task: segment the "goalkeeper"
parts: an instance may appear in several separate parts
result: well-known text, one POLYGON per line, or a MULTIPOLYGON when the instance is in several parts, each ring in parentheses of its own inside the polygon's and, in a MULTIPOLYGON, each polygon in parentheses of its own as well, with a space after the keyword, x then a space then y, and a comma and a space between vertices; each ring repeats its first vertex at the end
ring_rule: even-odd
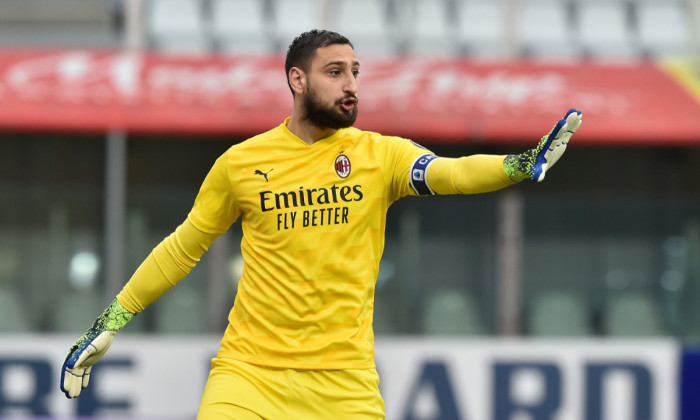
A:
POLYGON ((285 71, 294 102, 291 116, 275 128, 231 147, 212 166, 185 221, 150 253, 110 305, 70 349, 62 369, 60 387, 68 398, 76 398, 88 384, 92 366, 106 353, 117 331, 189 273, 216 238, 240 218, 243 232, 241 251, 246 263, 219 351, 214 360, 199 408, 198 419, 382 419, 385 415, 374 358, 374 337, 372 329, 375 283, 383 250, 387 210, 391 203, 405 196, 484 193, 498 190, 524 180, 542 181, 567 148, 568 141, 581 124, 581 112, 572 108, 534 148, 516 156, 476 155, 457 158, 438 157, 409 140, 362 131, 353 127, 358 111, 358 79, 360 67, 350 40, 332 31, 312 30, 297 37, 288 48, 285 71))

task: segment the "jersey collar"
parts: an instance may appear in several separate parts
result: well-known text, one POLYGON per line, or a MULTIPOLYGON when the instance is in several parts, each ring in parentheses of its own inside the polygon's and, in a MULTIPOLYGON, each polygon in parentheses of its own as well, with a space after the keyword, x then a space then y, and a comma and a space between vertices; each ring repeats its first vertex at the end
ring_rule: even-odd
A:
POLYGON ((292 117, 287 117, 281 125, 279 126, 282 131, 284 136, 302 144, 309 147, 313 147, 319 144, 330 144, 341 138, 347 129, 348 128, 343 128, 339 129, 332 135, 328 137, 321 139, 317 141, 312 144, 308 144, 289 130, 287 126, 292 117))

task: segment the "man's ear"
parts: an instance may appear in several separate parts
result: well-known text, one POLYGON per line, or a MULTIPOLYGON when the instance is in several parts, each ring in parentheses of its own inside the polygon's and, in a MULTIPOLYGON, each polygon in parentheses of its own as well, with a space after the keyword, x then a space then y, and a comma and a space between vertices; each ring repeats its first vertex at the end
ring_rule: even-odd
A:
POLYGON ((289 83, 292 89, 295 94, 303 94, 305 91, 307 82, 306 75, 304 71, 297 67, 292 67, 289 72, 289 83))

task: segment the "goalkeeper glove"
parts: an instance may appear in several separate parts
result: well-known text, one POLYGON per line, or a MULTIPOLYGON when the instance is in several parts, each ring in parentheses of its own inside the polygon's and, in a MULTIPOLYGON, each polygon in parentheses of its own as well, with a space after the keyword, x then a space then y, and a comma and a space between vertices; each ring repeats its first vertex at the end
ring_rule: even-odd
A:
POLYGON ((117 331, 127 324, 135 315, 122 306, 116 298, 95 321, 92 325, 75 343, 70 349, 61 370, 61 389, 68 398, 74 398, 78 396, 83 388, 87 387, 92 367, 108 350, 117 331))
POLYGON ((563 154, 566 149, 569 140, 573 134, 580 126, 582 122, 582 112, 575 109, 570 109, 566 114, 563 119, 559 120, 553 128, 547 135, 543 136, 536 148, 527 151, 519 155, 510 155, 505 158, 504 163, 504 169, 506 174, 512 181, 519 182, 525 179, 530 179, 539 182, 544 179, 546 171, 552 167, 559 159, 563 154))

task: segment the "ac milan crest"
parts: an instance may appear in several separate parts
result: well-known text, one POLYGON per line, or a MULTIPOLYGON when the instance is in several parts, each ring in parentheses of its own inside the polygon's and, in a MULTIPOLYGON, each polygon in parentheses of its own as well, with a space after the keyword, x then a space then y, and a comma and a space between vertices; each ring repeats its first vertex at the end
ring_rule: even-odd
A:
POLYGON ((343 154, 340 154, 336 159, 334 164, 336 173, 342 178, 346 178, 349 176, 351 169, 351 164, 349 158, 343 154))

